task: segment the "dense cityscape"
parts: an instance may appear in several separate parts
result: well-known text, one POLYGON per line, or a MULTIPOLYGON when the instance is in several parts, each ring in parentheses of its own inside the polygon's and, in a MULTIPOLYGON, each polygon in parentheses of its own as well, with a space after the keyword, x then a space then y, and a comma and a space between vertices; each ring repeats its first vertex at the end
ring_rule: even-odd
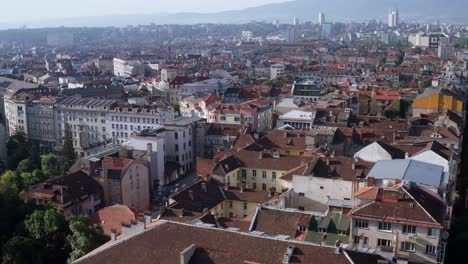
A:
POLYGON ((468 236, 467 168, 464 164, 465 107, 468 72, 468 25, 439 22, 421 23, 402 19, 398 8, 389 6, 379 14, 383 19, 370 19, 363 22, 340 22, 328 20, 329 13, 311 14, 308 22, 293 16, 289 21, 279 20, 243 23, 163 24, 132 25, 121 27, 84 27, 24 28, 0 30, 0 263, 243 263, 346 263, 367 264, 466 263, 468 236))

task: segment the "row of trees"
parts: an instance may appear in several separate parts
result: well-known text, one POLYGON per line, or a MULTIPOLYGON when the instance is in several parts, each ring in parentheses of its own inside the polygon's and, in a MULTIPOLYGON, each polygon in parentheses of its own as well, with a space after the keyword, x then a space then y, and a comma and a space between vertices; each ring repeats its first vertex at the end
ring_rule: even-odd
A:
POLYGON ((103 234, 101 229, 92 227, 89 218, 84 216, 66 216, 54 209, 46 206, 40 206, 30 203, 24 203, 17 197, 8 192, 0 191, 0 232, 1 260, 3 264, 50 263, 65 263, 73 261, 96 248, 107 241, 108 237, 103 234))
POLYGON ((39 205, 29 202, 24 202, 20 197, 32 186, 57 176, 64 175, 76 159, 73 146, 70 129, 66 129, 63 150, 60 156, 49 154, 40 156, 37 146, 30 142, 26 135, 20 132, 10 137, 7 143, 7 150, 8 158, 3 167, 4 172, 0 177, 0 246, 1 252, 0 259, 1 263, 64 263, 73 261, 94 249, 108 240, 101 230, 91 226, 90 219, 85 216, 67 216, 48 205, 39 205))

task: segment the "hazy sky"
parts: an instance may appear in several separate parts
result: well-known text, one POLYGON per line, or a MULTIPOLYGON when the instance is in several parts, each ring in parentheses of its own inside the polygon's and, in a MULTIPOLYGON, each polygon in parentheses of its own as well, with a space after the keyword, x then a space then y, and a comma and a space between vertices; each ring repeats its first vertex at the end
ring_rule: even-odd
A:
POLYGON ((0 22, 26 21, 61 18, 87 16, 96 16, 114 14, 129 14, 152 13, 169 13, 190 11, 191 12, 213 12, 227 10, 238 9, 270 3, 284 2, 288 0, 0 0, 0 22))

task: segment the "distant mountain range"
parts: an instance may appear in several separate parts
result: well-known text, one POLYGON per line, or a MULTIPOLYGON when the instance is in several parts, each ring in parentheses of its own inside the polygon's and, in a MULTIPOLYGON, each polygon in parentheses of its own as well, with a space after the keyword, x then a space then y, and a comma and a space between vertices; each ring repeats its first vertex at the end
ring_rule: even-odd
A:
POLYGON ((262 21, 271 22, 276 18, 282 23, 291 23, 295 15, 301 22, 308 21, 316 22, 319 11, 325 12, 328 21, 334 22, 339 21, 362 21, 372 19, 386 21, 389 8, 397 7, 400 11, 400 16, 402 20, 430 23, 438 20, 448 23, 468 23, 468 0, 462 0, 295 0, 282 3, 265 5, 246 9, 213 13, 137 14, 106 16, 69 18, 44 21, 31 21, 22 23, 0 23, 0 28, 17 28, 25 25, 29 27, 53 27, 64 26, 68 27, 83 26, 91 27, 135 25, 142 24, 185 24, 208 23, 245 23, 253 21, 262 21))

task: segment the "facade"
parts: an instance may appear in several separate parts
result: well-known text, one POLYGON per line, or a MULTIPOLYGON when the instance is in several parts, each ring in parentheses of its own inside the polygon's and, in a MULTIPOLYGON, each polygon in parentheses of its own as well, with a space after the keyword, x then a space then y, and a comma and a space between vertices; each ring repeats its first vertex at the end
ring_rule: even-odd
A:
POLYGON ((38 100, 34 100, 28 103, 26 107, 27 122, 28 128, 27 130, 29 138, 34 142, 39 144, 40 149, 41 153, 48 151, 50 151, 55 144, 56 137, 55 136, 55 121, 53 107, 55 102, 55 98, 41 98, 38 100))
POLYGON ((295 101, 303 100, 314 101, 314 102, 319 100, 325 97, 329 92, 329 90, 322 84, 317 81, 311 80, 306 80, 304 81, 298 81, 294 82, 292 89, 292 91, 293 97, 295 101))
POLYGON ((294 110, 292 110, 280 116, 277 121, 277 128, 280 128, 286 125, 298 130, 309 131, 313 128, 313 126, 315 119, 316 112, 314 110, 310 111, 294 110))
POLYGON ((100 99, 78 98, 71 97, 58 101, 55 106, 55 121, 56 141, 58 145, 62 145, 65 134, 65 127, 68 126, 72 132, 73 138, 73 145, 78 155, 82 157, 89 155, 89 150, 95 147, 106 144, 111 141, 111 136, 110 131, 107 130, 107 114, 116 101, 107 99, 100 99))
POLYGON ((221 103, 213 104, 208 107, 208 123, 227 124, 236 124, 249 125, 251 132, 268 132, 272 126, 272 120, 273 110, 270 102, 262 98, 252 100, 238 104, 225 104, 221 103))
POLYGON ((172 107, 163 104, 159 105, 140 105, 120 104, 112 107, 107 114, 107 130, 112 136, 112 142, 115 144, 124 144, 132 134, 138 133, 147 129, 158 129, 163 127, 164 122, 170 121, 174 120, 175 113, 172 107))
POLYGON ((439 263, 443 256, 445 245, 442 238, 444 226, 442 221, 445 213, 445 204, 437 198, 417 187, 410 188, 402 187, 398 189, 381 189, 371 194, 357 195, 362 204, 352 209, 349 215, 352 219, 351 228, 351 236, 354 248, 371 248, 376 250, 379 254, 405 261, 416 263, 439 263))
POLYGON ((390 9, 388 15, 388 27, 389 27, 393 28, 398 27, 399 23, 399 13, 398 9, 394 8, 395 9, 390 9))
POLYGON ((33 201, 38 204, 49 204, 66 214, 73 214, 78 215, 83 214, 92 215, 102 207, 103 201, 103 195, 102 188, 98 182, 81 171, 77 171, 77 172, 60 177, 48 180, 42 183, 32 186, 29 191, 25 194, 24 199, 28 201, 33 201))
POLYGON ((102 182, 104 193, 104 201, 107 206, 121 204, 140 212, 150 209, 150 192, 149 169, 145 161, 134 160, 123 158, 105 157, 102 161, 102 182))
POLYGON ((278 64, 274 64, 270 66, 270 79, 272 80, 285 75, 285 73, 286 65, 282 63, 278 64))
POLYGON ((414 101, 412 106, 413 110, 413 116, 417 117, 423 114, 427 114, 436 112, 440 112, 444 110, 451 110, 458 113, 462 112, 464 105, 462 98, 457 94, 451 91, 444 89, 433 88, 425 89, 425 92, 417 97, 414 101))
POLYGON ((213 95, 222 95, 226 90, 232 86, 231 81, 224 79, 209 79, 201 81, 192 83, 187 83, 183 84, 180 88, 180 93, 184 94, 193 95, 199 97, 203 97, 210 94, 213 95))

